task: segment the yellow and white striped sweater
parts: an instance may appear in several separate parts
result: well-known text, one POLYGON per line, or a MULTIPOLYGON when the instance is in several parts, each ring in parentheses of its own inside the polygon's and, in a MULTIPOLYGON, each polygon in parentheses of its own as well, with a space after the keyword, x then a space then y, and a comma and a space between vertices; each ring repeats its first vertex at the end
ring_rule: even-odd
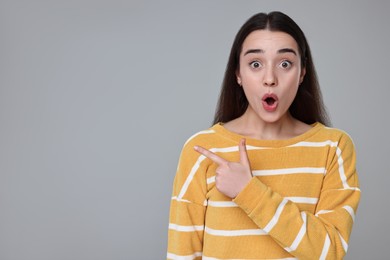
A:
POLYGON ((345 132, 316 123, 308 132, 289 140, 259 140, 246 138, 247 151, 254 176, 248 185, 232 200, 218 191, 215 185, 215 170, 217 165, 207 158, 193 150, 193 146, 199 145, 230 161, 239 161, 238 143, 243 136, 233 133, 224 128, 222 124, 217 124, 207 130, 197 133, 188 140, 183 148, 174 182, 170 213, 167 259, 342 259, 347 252, 349 239, 360 197, 359 184, 355 166, 355 152, 353 142, 345 132))

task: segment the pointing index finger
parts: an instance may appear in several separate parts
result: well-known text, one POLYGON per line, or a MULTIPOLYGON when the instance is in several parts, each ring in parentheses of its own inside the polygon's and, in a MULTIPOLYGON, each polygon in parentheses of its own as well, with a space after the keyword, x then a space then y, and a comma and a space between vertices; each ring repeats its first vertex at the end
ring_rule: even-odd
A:
POLYGON ((195 150, 211 160, 219 165, 221 165, 226 163, 229 162, 216 154, 200 146, 194 146, 194 148, 195 150))
POLYGON ((243 137, 241 140, 239 144, 240 160, 241 163, 247 166, 250 166, 250 164, 247 152, 246 145, 246 141, 243 137))

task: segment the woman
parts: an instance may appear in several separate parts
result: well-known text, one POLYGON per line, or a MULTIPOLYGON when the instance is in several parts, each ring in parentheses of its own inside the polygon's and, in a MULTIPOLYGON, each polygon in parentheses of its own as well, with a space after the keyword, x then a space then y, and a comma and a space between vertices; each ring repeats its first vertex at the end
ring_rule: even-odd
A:
POLYGON ((291 18, 280 12, 273 12, 268 14, 260 13, 253 16, 244 24, 236 36, 231 51, 213 126, 192 136, 184 145, 175 178, 171 203, 167 259, 341 259, 345 256, 354 219, 360 198, 360 191, 355 165, 355 153, 352 141, 346 133, 338 129, 330 128, 322 100, 309 47, 302 31, 291 18))

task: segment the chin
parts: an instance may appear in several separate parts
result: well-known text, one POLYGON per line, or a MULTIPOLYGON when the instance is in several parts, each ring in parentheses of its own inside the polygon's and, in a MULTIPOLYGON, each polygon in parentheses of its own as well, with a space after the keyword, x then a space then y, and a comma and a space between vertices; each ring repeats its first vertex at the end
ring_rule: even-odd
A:
POLYGON ((260 117, 261 119, 264 123, 274 124, 273 123, 281 122, 282 121, 284 117, 279 115, 278 113, 274 113, 270 114, 264 115, 259 115, 259 119, 260 117))

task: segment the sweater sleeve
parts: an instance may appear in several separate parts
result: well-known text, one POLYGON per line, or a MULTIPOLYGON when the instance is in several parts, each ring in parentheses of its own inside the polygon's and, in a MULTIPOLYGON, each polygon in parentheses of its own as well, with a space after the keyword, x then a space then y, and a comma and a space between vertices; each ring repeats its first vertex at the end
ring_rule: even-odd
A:
POLYGON ((360 197, 359 183, 355 167, 355 154, 354 145, 348 135, 343 134, 339 140, 329 161, 316 208, 315 214, 300 210, 295 203, 274 192, 257 178, 253 178, 249 183, 234 200, 258 226, 266 232, 289 253, 300 259, 343 259, 347 251, 349 239, 360 197))
POLYGON ((205 157, 200 155, 194 151, 192 142, 185 145, 183 149, 180 157, 176 175, 174 181, 171 201, 169 222, 168 239, 167 259, 202 259, 204 222, 206 207, 206 176, 205 178, 206 166, 205 157))

